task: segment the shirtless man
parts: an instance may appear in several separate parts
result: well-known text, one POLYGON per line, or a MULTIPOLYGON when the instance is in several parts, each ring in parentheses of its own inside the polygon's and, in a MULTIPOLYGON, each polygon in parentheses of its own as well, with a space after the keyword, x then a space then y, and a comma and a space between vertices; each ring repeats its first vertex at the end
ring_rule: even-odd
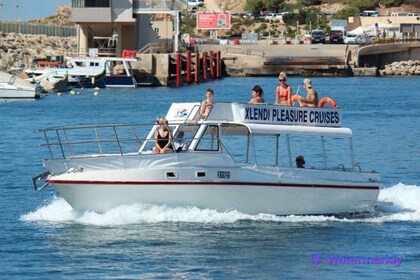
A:
POLYGON ((208 88, 206 92, 206 100, 203 101, 200 108, 200 116, 202 119, 206 119, 208 116, 211 110, 213 105, 213 101, 214 93, 213 89, 209 88, 208 88))
POLYGON ((307 92, 306 98, 302 98, 301 102, 300 100, 301 106, 312 107, 317 107, 318 105, 318 95, 316 90, 312 88, 311 81, 310 79, 304 79, 303 83, 303 87, 307 92))

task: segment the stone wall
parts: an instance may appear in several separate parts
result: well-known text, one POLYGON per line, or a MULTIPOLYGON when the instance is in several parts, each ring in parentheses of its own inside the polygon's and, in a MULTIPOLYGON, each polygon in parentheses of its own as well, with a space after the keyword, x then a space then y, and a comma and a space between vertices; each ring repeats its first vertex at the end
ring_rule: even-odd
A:
POLYGON ((9 71, 10 68, 18 66, 22 64, 29 66, 32 64, 34 59, 46 58, 47 56, 68 55, 71 50, 75 50, 77 47, 75 37, 51 37, 43 35, 34 35, 15 33, 6 33, 0 32, 0 71, 9 71))
POLYGON ((408 61, 394 62, 390 64, 385 65, 385 68, 379 71, 380 75, 384 76, 387 75, 420 75, 420 60, 410 60, 408 61))

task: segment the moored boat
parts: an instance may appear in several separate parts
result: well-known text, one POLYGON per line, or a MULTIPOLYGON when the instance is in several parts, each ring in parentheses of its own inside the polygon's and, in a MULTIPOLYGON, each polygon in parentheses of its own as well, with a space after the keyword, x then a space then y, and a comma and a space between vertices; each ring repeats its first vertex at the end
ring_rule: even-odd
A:
POLYGON ((102 88, 123 87, 137 87, 137 82, 134 77, 131 63, 137 61, 137 59, 131 58, 103 57, 65 57, 66 62, 52 67, 42 67, 26 69, 25 73, 36 81, 36 77, 50 73, 59 74, 68 78, 68 82, 70 86, 78 88, 82 87, 87 88, 98 87, 102 88), (119 73, 114 73, 114 69, 118 64, 119 73))
POLYGON ((34 85, 30 84, 23 80, 16 77, 16 73, 10 74, 12 75, 2 72, 0 75, 0 99, 16 99, 39 98, 42 96, 39 89, 34 85))
POLYGON ((215 103, 206 119, 202 119, 199 114, 200 103, 173 103, 166 115, 172 135, 174 153, 156 154, 152 152, 157 125, 119 124, 61 127, 39 130, 47 138, 44 146, 48 147, 51 156, 42 162, 48 170, 33 178, 34 189, 42 189, 51 184, 75 210, 90 210, 102 212, 120 205, 138 203, 153 203, 174 206, 194 206, 222 211, 235 210, 250 214, 267 213, 282 215, 297 214, 332 214, 370 211, 376 207, 380 187, 379 174, 375 172, 362 172, 353 155, 352 131, 348 128, 341 127, 342 113, 340 108, 322 108, 290 107, 261 104, 215 103), (303 153, 310 167, 300 169, 294 165, 294 159, 303 153), (40 180, 45 182, 43 186, 37 186, 40 180), (139 137, 148 132, 147 137, 139 137))

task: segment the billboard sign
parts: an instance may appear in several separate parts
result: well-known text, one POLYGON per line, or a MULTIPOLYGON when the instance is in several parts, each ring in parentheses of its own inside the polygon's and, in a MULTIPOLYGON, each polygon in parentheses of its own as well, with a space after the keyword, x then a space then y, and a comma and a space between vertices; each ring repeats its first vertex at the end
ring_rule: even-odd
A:
POLYGON ((231 16, 230 12, 198 12, 197 15, 197 29, 230 29, 231 27, 231 16))

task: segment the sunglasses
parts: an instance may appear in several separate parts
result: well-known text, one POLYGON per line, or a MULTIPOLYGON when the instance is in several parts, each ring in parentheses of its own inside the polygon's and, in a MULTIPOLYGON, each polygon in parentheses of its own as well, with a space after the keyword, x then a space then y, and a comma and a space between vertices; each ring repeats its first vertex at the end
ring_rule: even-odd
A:
POLYGON ((279 79, 280 82, 285 81, 285 79, 279 79))

